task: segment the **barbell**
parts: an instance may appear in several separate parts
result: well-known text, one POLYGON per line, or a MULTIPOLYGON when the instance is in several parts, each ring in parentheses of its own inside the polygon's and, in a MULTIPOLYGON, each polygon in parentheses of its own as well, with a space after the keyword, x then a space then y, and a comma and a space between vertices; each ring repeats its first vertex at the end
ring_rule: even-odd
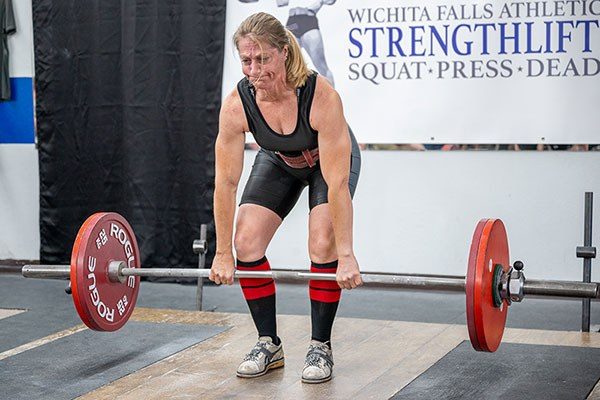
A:
MULTIPOLYGON (((360 274, 365 285, 375 284, 409 289, 466 292, 466 316, 469 335, 473 348, 478 351, 494 352, 500 344, 504 330, 509 306, 514 302, 519 302, 527 295, 585 298, 599 298, 599 283, 525 279, 522 262, 516 261, 512 267, 509 263, 508 240, 504 223, 499 219, 482 219, 477 224, 471 242, 466 277, 458 277, 439 275, 388 274, 366 273, 360 274)), ((70 265, 25 265, 22 269, 22 276, 29 278, 70 278, 73 302, 82 321, 91 329, 99 331, 116 331, 129 320, 135 306, 139 290, 140 277, 177 277, 208 278, 209 270, 199 269, 141 268, 139 250, 133 230, 125 218, 115 212, 95 213, 85 221, 79 230, 73 247, 70 265)), ((235 278, 267 278, 294 280, 336 280, 335 274, 280 270, 276 271, 235 271, 235 278)))

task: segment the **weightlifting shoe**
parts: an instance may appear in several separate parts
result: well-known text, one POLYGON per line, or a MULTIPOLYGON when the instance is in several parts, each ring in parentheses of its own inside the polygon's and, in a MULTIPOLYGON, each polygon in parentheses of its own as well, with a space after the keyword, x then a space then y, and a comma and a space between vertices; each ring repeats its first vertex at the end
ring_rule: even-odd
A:
POLYGON ((284 354, 282 344, 276 345, 273 342, 272 338, 267 336, 261 336, 256 344, 253 348, 244 358, 244 359, 237 369, 237 376, 244 378, 252 378, 264 375, 271 369, 279 368, 284 366, 284 354))
POLYGON ((311 340, 302 373, 302 381, 306 383, 322 383, 330 380, 332 376, 332 371, 334 363, 331 349, 328 342, 322 342, 314 340, 311 340))

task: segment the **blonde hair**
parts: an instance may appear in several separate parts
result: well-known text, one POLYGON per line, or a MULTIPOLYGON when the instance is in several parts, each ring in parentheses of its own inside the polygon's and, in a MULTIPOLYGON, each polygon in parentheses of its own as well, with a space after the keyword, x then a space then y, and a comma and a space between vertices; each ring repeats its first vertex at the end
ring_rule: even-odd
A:
POLYGON ((259 44, 263 42, 282 51, 284 46, 288 45, 288 55, 285 61, 286 76, 287 82, 295 87, 300 87, 304 85, 308 77, 311 73, 302 55, 300 47, 294 35, 288 30, 273 16, 267 13, 260 12, 250 16, 243 21, 238 28, 233 36, 233 42, 237 50, 239 41, 245 37, 255 41, 259 44))

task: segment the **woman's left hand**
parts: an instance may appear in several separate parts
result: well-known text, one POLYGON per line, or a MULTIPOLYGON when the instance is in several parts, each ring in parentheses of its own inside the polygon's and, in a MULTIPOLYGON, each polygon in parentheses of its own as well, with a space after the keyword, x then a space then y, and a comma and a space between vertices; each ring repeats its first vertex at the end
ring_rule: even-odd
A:
POLYGON ((343 289, 352 289, 357 287, 363 284, 358 264, 357 259, 353 256, 343 257, 339 258, 337 270, 336 275, 336 279, 339 286, 343 289))

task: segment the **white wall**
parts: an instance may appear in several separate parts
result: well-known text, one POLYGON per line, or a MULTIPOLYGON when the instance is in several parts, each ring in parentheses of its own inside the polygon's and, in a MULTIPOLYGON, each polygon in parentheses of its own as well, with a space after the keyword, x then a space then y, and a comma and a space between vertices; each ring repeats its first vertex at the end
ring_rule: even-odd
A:
POLYGON ((39 232, 39 197, 38 154, 33 144, 9 144, 0 146, 0 259, 18 259, 35 260, 39 259, 40 237, 39 232))

